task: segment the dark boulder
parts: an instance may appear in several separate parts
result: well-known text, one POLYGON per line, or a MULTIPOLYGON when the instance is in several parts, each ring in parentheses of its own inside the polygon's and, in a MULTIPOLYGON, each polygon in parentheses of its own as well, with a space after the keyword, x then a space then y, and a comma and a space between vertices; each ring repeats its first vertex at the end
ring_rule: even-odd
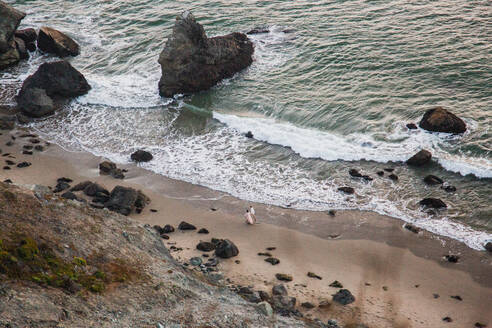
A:
POLYGON ((25 16, 25 14, 2 1, 0 1, 0 69, 16 64, 21 59, 14 39, 15 32, 21 21, 25 16))
POLYGON ((432 175, 428 175, 424 178, 424 182, 429 185, 434 185, 443 184, 443 180, 436 176, 432 175))
POLYGON ((447 206, 442 200, 435 198, 425 198, 418 203, 422 206, 438 209, 441 208, 447 208, 447 206))
POLYGON ((131 159, 136 162, 147 162, 152 160, 153 159, 153 155, 150 153, 146 151, 142 150, 138 150, 132 154, 131 155, 131 159))
POLYGON ((267 258, 264 260, 272 265, 276 265, 280 263, 280 260, 276 258, 271 257, 267 258))
POLYGON ((25 28, 27 29, 23 29, 15 31, 15 37, 22 39, 26 44, 32 43, 36 41, 37 39, 37 34, 35 29, 33 28, 25 28))
POLYGON ((278 273, 275 276, 278 280, 283 281, 289 282, 293 280, 292 276, 288 274, 278 273))
POLYGON ((404 228, 414 233, 418 233, 422 230, 421 229, 414 225, 409 223, 406 223, 404 226, 404 228))
POLYGON ((145 201, 144 204, 139 203, 139 198, 141 198, 143 194, 135 189, 121 186, 116 186, 111 192, 109 200, 104 204, 109 210, 117 212, 124 215, 129 215, 133 211, 139 208, 144 208, 140 205, 145 205, 145 201))
POLYGON ((59 61, 57 62, 45 63, 40 66, 36 72, 25 80, 19 93, 16 98, 19 107, 24 114, 33 117, 40 117, 52 113, 55 109, 60 101, 85 94, 91 89, 83 75, 74 68, 67 61, 59 61), (35 100, 32 99, 34 94, 35 100), (47 99, 50 98, 51 102, 47 99))
POLYGON ((209 232, 206 228, 202 228, 197 232, 200 234, 209 234, 209 232))
POLYGON ((346 305, 354 302, 355 300, 355 298, 348 289, 342 289, 337 292, 337 293, 333 295, 333 301, 337 302, 343 305, 346 305))
POLYGON ((18 97, 18 105, 21 110, 26 114, 32 117, 40 117, 48 115, 54 112, 55 108, 54 104, 52 100, 46 93, 44 89, 36 88, 30 88, 25 90, 22 97, 18 97))
POLYGON ((391 174, 387 177, 390 179, 394 181, 398 181, 398 176, 394 174, 391 174))
POLYGON ((343 192, 347 194, 354 194, 355 192, 354 188, 350 187, 339 187, 338 190, 339 191, 343 192))
POLYGON ((349 171, 349 175, 353 177, 363 177, 363 175, 356 169, 350 169, 349 171))
POLYGON ((121 169, 118 169, 115 163, 109 161, 105 161, 99 164, 99 171, 100 175, 110 175, 115 178, 118 179, 122 179, 125 177, 121 169))
POLYGON ((492 253, 492 242, 487 242, 484 246, 485 250, 487 250, 487 251, 492 253))
POLYGON ((447 192, 456 192, 457 188, 455 186, 447 185, 445 186, 443 186, 442 189, 443 189, 447 192))
POLYGON ((46 53, 51 53, 56 55, 60 57, 75 56, 80 55, 80 47, 75 41, 65 34, 59 31, 49 27, 41 27, 38 35, 37 42, 38 48, 42 51, 46 53))
POLYGON ((253 133, 250 131, 248 131, 245 135, 245 137, 249 138, 253 138, 253 133))
POLYGON ((272 304, 274 308, 278 310, 281 309, 285 310, 290 311, 294 310, 296 303, 296 298, 294 297, 290 297, 286 295, 273 295, 272 298, 272 304))
POLYGON ((178 225, 178 229, 181 230, 196 230, 196 227, 193 225, 184 221, 183 221, 178 225))
POLYGON ((424 115, 419 124, 421 128, 426 130, 435 132, 456 133, 462 133, 466 131, 466 125, 464 121, 455 115, 445 109, 441 107, 437 107, 427 111, 424 115))
POLYGON ((61 181, 59 182, 58 182, 53 191, 55 193, 57 193, 65 190, 69 188, 70 188, 70 186, 67 182, 61 181))
POLYGON ((212 242, 207 242, 201 241, 201 242, 197 244, 196 248, 201 251, 205 252, 209 252, 215 249, 215 244, 211 243, 212 242))
POLYGON ((83 189, 85 195, 93 197, 99 192, 102 192, 106 194, 108 194, 108 191, 103 187, 96 183, 90 183, 83 189))
POLYGON ((413 123, 410 123, 406 124, 406 127, 411 130, 416 129, 417 129, 417 126, 413 123))
POLYGON ((287 296, 288 294, 286 287, 282 284, 280 284, 272 287, 272 295, 282 295, 287 296))
POLYGON ((175 231, 174 227, 171 225, 168 224, 164 226, 162 230, 162 233, 171 233, 175 231))
POLYGON ((305 302, 301 303, 301 305, 302 307, 307 309, 311 309, 315 308, 315 305, 309 302, 305 302))
POLYGON ((322 280, 322 277, 312 272, 308 272, 307 275, 308 277, 320 280, 322 280))
POLYGON ((336 280, 329 285, 330 287, 339 288, 343 288, 343 285, 338 281, 336 280))
POLYGON ((235 244, 231 241, 227 239, 223 240, 221 240, 221 242, 216 245, 215 254, 217 256, 223 258, 230 258, 238 255, 239 251, 235 244))
POLYGON ((427 164, 431 162, 432 155, 429 151, 425 150, 420 150, 420 151, 407 160, 406 163, 411 166, 422 166, 427 164))
POLYGON ((444 257, 448 262, 453 263, 457 263, 459 260, 460 256, 458 255, 445 255, 444 257))
POLYGON ((72 200, 76 200, 77 198, 77 196, 72 192, 68 191, 66 192, 61 195, 62 198, 72 200))
POLYGON ((270 32, 271 31, 267 28, 263 27, 256 27, 245 33, 249 35, 258 34, 265 34, 270 32))
POLYGON ((252 63, 253 45, 246 35, 241 33, 233 33, 223 36, 208 38, 202 26, 196 22, 195 17, 189 12, 185 12, 176 18, 172 34, 168 39, 164 48, 159 57, 159 62, 162 72, 162 76, 159 82, 159 91, 161 96, 170 97, 176 94, 187 94, 209 89, 222 79, 231 77, 236 73, 247 67, 252 63))
POLYGON ((22 39, 15 37, 14 39, 16 47, 19 53, 19 58, 22 59, 28 59, 30 56, 26 46, 26 44, 22 39))

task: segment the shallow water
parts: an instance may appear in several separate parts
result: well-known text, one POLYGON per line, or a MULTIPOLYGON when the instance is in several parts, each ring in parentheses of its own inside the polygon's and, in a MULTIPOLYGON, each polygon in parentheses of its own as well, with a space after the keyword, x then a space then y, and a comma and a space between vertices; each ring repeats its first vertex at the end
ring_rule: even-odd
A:
MULTIPOLYGON (((203 185, 249 200, 313 210, 352 208, 368 209, 402 218, 432 231, 464 241, 471 247, 480 249, 483 242, 492 238, 492 41, 492 6, 489 1, 421 1, 409 3, 405 1, 116 1, 87 0, 75 2, 38 0, 32 1, 8 1, 28 14, 21 27, 49 25, 66 32, 80 43, 83 54, 70 60, 87 78, 93 89, 53 117, 35 123, 33 127, 51 140, 71 150, 83 149, 119 162, 127 162, 132 151, 143 146, 154 154, 155 160, 142 166, 170 177, 203 185), (156 88, 161 73, 157 60, 177 14, 190 8, 210 36, 248 30, 257 26, 269 26, 271 33, 251 36, 255 46, 255 61, 251 67, 209 91, 186 97, 160 98, 156 88), (419 121, 425 110, 438 105, 448 108, 466 121, 469 130, 461 136, 407 130, 404 124, 419 121), (426 169, 410 169, 401 163, 421 148, 432 151, 436 163, 426 169), (430 196, 442 198, 449 205, 448 210, 430 215, 418 206, 418 200, 430 196), (427 187, 422 180, 427 174, 436 174, 459 189, 456 193, 447 193, 438 187, 427 187), (375 178, 370 183, 350 178, 347 171, 355 167, 375 178), (374 172, 393 167, 400 180, 394 182, 386 177, 378 177, 374 172), (342 195, 336 188, 347 185, 356 188, 356 196, 342 195), (251 130, 255 139, 247 139, 242 134, 251 130)), ((55 59, 35 52, 30 61, 1 73, 0 80, 5 87, 0 93, 3 102, 12 102, 15 90, 42 62, 55 59)))

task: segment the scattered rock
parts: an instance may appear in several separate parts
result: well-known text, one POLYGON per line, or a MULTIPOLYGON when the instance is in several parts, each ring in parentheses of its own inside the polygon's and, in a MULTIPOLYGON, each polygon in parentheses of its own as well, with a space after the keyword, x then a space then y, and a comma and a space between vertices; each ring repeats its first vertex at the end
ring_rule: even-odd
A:
POLYGON ((159 212, 155 209, 150 209, 150 212, 157 213, 155 212, 159 212))
POLYGON ((268 258, 266 258, 265 261, 273 265, 276 265, 280 263, 280 260, 276 258, 270 257, 268 258))
POLYGON ((264 301, 257 304, 257 307, 260 312, 266 316, 270 317, 271 316, 273 315, 273 310, 270 304, 269 303, 264 301))
POLYGON ((165 234, 161 234, 160 237, 163 239, 168 240, 171 238, 169 236, 165 234))
POLYGON ((434 300, 435 299, 436 299, 440 297, 440 295, 435 293, 433 295, 434 300))
POLYGON ((307 275, 308 277, 313 278, 320 280, 322 280, 322 277, 312 272, 308 272, 307 275))
POLYGON ((379 176, 384 176, 384 171, 378 171, 377 174, 379 176))
POLYGON ((197 244, 196 248, 201 251, 205 252, 209 252, 214 250, 216 245, 210 242, 206 242, 202 241, 201 242, 197 244))
POLYGON ((429 151, 425 150, 420 150, 420 151, 407 160, 406 163, 411 166, 422 166, 427 164, 431 162, 432 155, 429 151))
POLYGON ((301 306, 307 309, 312 309, 316 306, 315 305, 309 302, 305 302, 301 303, 301 306))
POLYGON ((447 261, 451 263, 457 263, 459 260, 460 256, 456 255, 446 255, 444 256, 447 261))
POLYGON ((202 259, 199 257, 195 257, 191 258, 189 262, 190 262, 191 265, 196 266, 200 266, 202 263, 202 259))
POLYGON ((443 186, 442 189, 443 189, 447 192, 456 192, 457 188, 455 186, 447 185, 445 186, 443 186))
POLYGON ((414 233, 418 233, 422 230, 421 229, 414 225, 409 223, 406 223, 404 226, 404 228, 414 233))
POLYGON ((474 325, 474 327, 479 328, 485 328, 486 326, 487 325, 479 322, 476 322, 474 325))
POLYGON ((443 180, 438 177, 434 175, 428 175, 424 178, 424 182, 429 185, 434 185, 443 184, 443 180))
POLYGON ((261 27, 256 27, 254 28, 246 33, 246 34, 250 35, 257 34, 265 34, 270 32, 271 31, 267 28, 261 27))
POLYGON ((445 109, 441 107, 437 107, 427 111, 424 115, 419 124, 421 128, 426 130, 435 132, 456 133, 464 133, 466 130, 466 125, 464 121, 455 115, 445 109))
POLYGON ((152 160, 153 159, 153 155, 149 152, 142 150, 138 150, 132 154, 131 155, 131 159, 136 162, 148 162, 152 160))
POLYGON ((196 230, 196 227, 193 225, 184 221, 183 221, 178 225, 178 229, 181 230, 196 230))
POLYGON ((411 130, 413 129, 417 129, 417 125, 413 123, 410 123, 406 124, 406 127, 411 130))
POLYGON ((441 208, 447 208, 447 206, 442 200, 435 198, 425 198, 418 203, 422 206, 438 209, 441 208))
POLYGON ((276 249, 276 247, 267 247, 266 250, 271 251, 277 250, 276 249))
POLYGON ((384 168, 384 172, 385 171, 390 173, 394 171, 394 168, 384 168))
POLYGON ((450 296, 450 297, 459 301, 460 301, 464 300, 460 297, 462 296, 456 295, 452 296, 450 296))
POLYGON ((162 233, 171 233, 175 231, 174 227, 171 225, 168 224, 166 225, 162 228, 162 233))
POLYGON ((245 135, 245 137, 249 138, 253 138, 253 135, 251 131, 248 131, 245 135))
POLYGON ((360 178, 364 176, 357 170, 355 169, 350 169, 349 171, 349 175, 353 177, 360 177, 360 178))
POLYGON ((273 307, 278 310, 283 310, 290 311, 294 310, 296 303, 296 298, 294 297, 290 297, 286 295, 273 295, 272 298, 273 307))
POLYGON ((354 302, 355 300, 355 298, 348 289, 342 289, 337 292, 337 293, 333 295, 333 301, 337 302, 343 305, 346 305, 354 302))
POLYGON ((293 280, 292 276, 288 274, 278 273, 275 276, 278 280, 283 281, 289 282, 293 280))
POLYGON ((37 42, 38 48, 42 51, 47 53, 51 53, 63 58, 69 56, 76 56, 80 54, 80 48, 78 44, 71 38, 65 34, 59 31, 49 27, 41 27, 38 34, 37 42))
POLYGON ((264 291, 260 291, 258 292, 260 297, 262 301, 269 301, 270 299, 270 297, 268 293, 264 291))
POLYGON ((329 210, 328 213, 330 216, 335 216, 336 215, 336 211, 334 210, 329 210))
POLYGON ((21 152, 23 153, 21 154, 28 155, 33 155, 33 153, 34 152, 25 150, 21 152))
POLYGON ((346 187, 346 186, 344 187, 339 187, 338 190, 339 191, 343 192, 347 194, 354 194, 355 192, 354 188, 350 187, 346 187))
POLYGON ((343 285, 338 281, 336 280, 329 285, 331 287, 339 288, 343 288, 343 285))
POLYGON ((24 168, 32 165, 31 164, 30 162, 23 161, 25 162, 22 162, 18 164, 17 165, 18 168, 24 168))
POLYGON ((209 232, 206 228, 202 228, 197 232, 200 234, 209 234, 209 232))
POLYGON ((398 176, 394 174, 390 174, 388 177, 392 180, 394 181, 398 181, 398 176))
POLYGON ((256 254, 259 256, 273 257, 272 256, 272 254, 268 252, 260 252, 256 254))
POLYGON ((388 291, 388 287, 386 286, 382 286, 382 288, 384 291, 388 291))
POLYGON ((124 215, 129 215, 133 210, 142 209, 146 204, 149 201, 147 196, 146 196, 141 192, 131 188, 120 186, 116 186, 111 192, 109 200, 104 204, 109 210, 117 212, 124 215))
POLYGON ((228 258, 236 256, 239 254, 239 251, 235 244, 231 241, 227 239, 223 240, 222 240, 216 245, 215 254, 215 255, 221 258, 228 258))
POLYGON ((241 33, 233 33, 223 36, 208 38, 202 26, 196 22, 195 17, 187 11, 176 18, 172 34, 168 39, 164 48, 159 57, 159 62, 162 72, 162 76, 159 82, 159 91, 161 96, 170 97, 176 94, 187 94, 209 89, 222 79, 231 77, 236 73, 247 67, 252 63, 253 45, 246 35, 241 33))
POLYGON ((447 322, 452 322, 453 320, 449 317, 445 317, 441 320, 447 322))
POLYGON ((487 250, 487 251, 492 253, 492 242, 487 242, 484 246, 485 250, 487 250))

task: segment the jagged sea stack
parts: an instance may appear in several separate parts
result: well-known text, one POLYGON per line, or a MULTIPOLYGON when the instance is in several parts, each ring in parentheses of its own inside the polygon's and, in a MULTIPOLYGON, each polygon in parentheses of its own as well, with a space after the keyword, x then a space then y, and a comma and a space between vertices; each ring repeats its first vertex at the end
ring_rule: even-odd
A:
POLYGON ((254 50, 252 43, 244 33, 233 33, 223 36, 208 38, 202 26, 196 22, 195 17, 189 12, 185 12, 177 17, 172 33, 159 57, 159 61, 162 71, 162 76, 159 82, 159 92, 161 96, 170 97, 176 94, 187 94, 209 89, 221 80, 230 77, 249 66, 252 62, 252 57, 254 50))

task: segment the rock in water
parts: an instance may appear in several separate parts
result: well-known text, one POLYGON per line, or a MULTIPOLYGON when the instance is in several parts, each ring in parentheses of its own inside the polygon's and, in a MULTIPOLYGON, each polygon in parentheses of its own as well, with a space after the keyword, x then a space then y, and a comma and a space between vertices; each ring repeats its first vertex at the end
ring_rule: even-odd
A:
POLYGON ((432 155, 429 151, 425 150, 420 150, 420 151, 407 160, 406 163, 411 166, 422 166, 427 164, 431 161, 432 155))
POLYGON ((492 242, 487 242, 484 247, 488 252, 492 253, 492 242))
POLYGON ((147 162, 152 160, 153 159, 153 155, 149 152, 142 150, 138 150, 132 154, 131 155, 131 159, 136 162, 147 162))
POLYGON ((345 289, 341 289, 334 295, 333 296, 333 301, 337 302, 343 305, 346 305, 354 302, 355 301, 355 297, 353 296, 349 290, 345 289))
POLYGON ((434 175, 428 175, 424 178, 424 182, 429 185, 434 185, 443 184, 443 180, 438 177, 434 175))
POLYGON ((17 30, 15 33, 15 37, 22 39, 26 44, 28 44, 36 41, 37 39, 37 34, 35 29, 33 28, 26 28, 28 29, 17 30))
POLYGON ((65 34, 59 31, 49 27, 41 27, 39 31, 37 42, 39 49, 44 52, 49 53, 55 54, 60 57, 75 56, 80 55, 80 50, 79 46, 75 41, 65 34))
POLYGON ((35 117, 39 117, 50 114, 54 111, 56 106, 49 103, 46 96, 50 98, 53 103, 66 99, 86 94, 91 88, 82 74, 65 61, 59 61, 57 62, 45 63, 40 66, 36 72, 25 80, 17 97, 17 102, 22 112, 28 116, 35 117), (34 94, 36 99, 32 99, 34 94))
POLYGON ((435 198, 424 198, 424 199, 420 201, 420 205, 437 209, 440 208, 447 208, 447 206, 442 200, 435 198))
POLYGON ((235 244, 231 241, 227 239, 224 240, 220 241, 221 242, 216 245, 215 254, 217 256, 223 258, 228 258, 236 256, 239 254, 239 251, 235 244))
POLYGON ((421 128, 426 130, 435 132, 456 133, 462 133, 466 131, 466 125, 464 121, 455 115, 445 109, 441 107, 437 107, 427 111, 424 115, 419 124, 421 128))
POLYGON ((19 11, 4 2, 0 1, 0 69, 16 64, 21 59, 15 43, 14 36, 15 32, 21 21, 25 17, 25 13, 19 11))
POLYGON ((162 72, 162 76, 159 82, 159 91, 161 96, 170 97, 176 94, 184 94, 207 90, 223 79, 231 77, 236 73, 252 64, 253 44, 244 33, 233 33, 223 36, 208 38, 202 26, 196 22, 195 17, 188 11, 177 17, 172 33, 159 57, 159 62, 162 72))

